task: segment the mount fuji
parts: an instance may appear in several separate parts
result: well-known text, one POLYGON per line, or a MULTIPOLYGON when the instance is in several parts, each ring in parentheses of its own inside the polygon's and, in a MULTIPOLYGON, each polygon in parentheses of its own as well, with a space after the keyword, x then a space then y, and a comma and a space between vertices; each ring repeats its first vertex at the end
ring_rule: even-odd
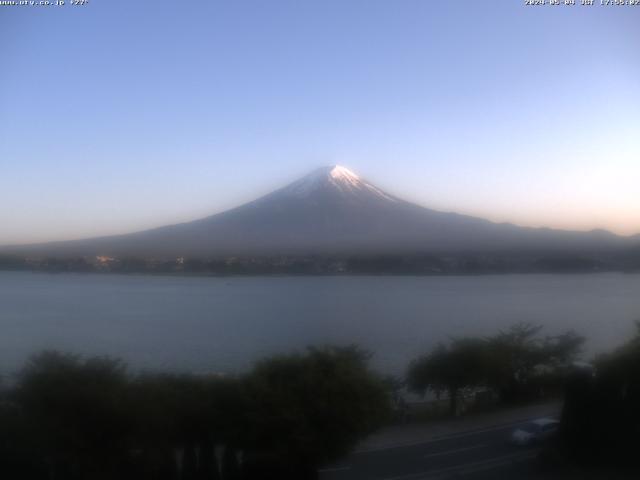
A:
POLYGON ((466 252, 509 253, 518 252, 601 253, 640 243, 637 237, 623 237, 601 230, 583 232, 521 227, 511 224, 499 224, 475 217, 433 210, 408 202, 386 192, 341 165, 321 168, 282 188, 244 205, 198 220, 124 235, 15 247, 13 251, 65 256, 75 255, 152 256, 176 257, 181 256, 203 257, 253 255, 437 253, 441 254, 466 252))

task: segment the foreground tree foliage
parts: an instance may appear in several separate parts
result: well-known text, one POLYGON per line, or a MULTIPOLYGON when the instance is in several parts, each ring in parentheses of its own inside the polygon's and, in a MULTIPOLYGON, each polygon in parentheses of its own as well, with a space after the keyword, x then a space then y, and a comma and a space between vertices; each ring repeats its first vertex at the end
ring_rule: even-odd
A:
POLYGON ((389 400, 382 380, 369 373, 366 366, 367 354, 353 347, 345 348, 312 349, 305 355, 290 355, 271 358, 258 364, 247 380, 249 405, 250 447, 258 456, 248 460, 256 473, 256 478, 291 479, 315 478, 318 465, 337 459, 351 449, 360 438, 374 430, 387 415, 389 400))
POLYGON ((311 349, 305 354, 274 357, 261 362, 247 375, 239 377, 151 374, 131 377, 120 360, 105 358, 84 358, 55 352, 45 352, 31 358, 21 373, 15 386, 4 390, 0 399, 0 462, 3 478, 66 480, 134 479, 201 480, 314 478, 320 465, 347 453, 355 443, 385 419, 388 407, 388 397, 382 382, 367 368, 367 355, 354 348, 311 349))
POLYGON ((633 339, 610 354, 603 355, 595 360, 595 369, 584 369, 573 374, 568 386, 561 424, 561 451, 570 458, 585 464, 633 468, 638 469, 637 455, 640 431, 640 323, 638 323, 637 333, 633 339))
POLYGON ((407 382, 410 389, 423 395, 428 390, 438 395, 443 392, 447 394, 450 404, 450 413, 454 416, 458 411, 460 392, 483 388, 493 389, 504 404, 533 399, 551 390, 561 390, 566 372, 579 355, 584 339, 571 330, 555 337, 539 337, 541 327, 521 322, 491 337, 452 339, 447 345, 439 344, 434 350, 412 362, 407 373, 407 382))
POLYGON ((407 381, 410 389, 423 394, 429 389, 439 396, 443 391, 448 395, 450 414, 455 415, 458 410, 458 403, 459 395, 462 390, 484 384, 486 376, 487 352, 487 342, 481 339, 467 338, 452 340, 449 345, 440 344, 430 353, 413 362, 409 368, 407 381))
POLYGON ((585 339, 571 330, 557 336, 539 337, 542 327, 520 322, 507 330, 487 339, 488 354, 487 385, 494 389, 504 403, 512 403, 532 398, 541 393, 545 388, 561 390, 563 386, 562 378, 566 375, 567 369, 578 357, 585 339))
POLYGON ((32 358, 25 367, 14 395, 15 406, 22 418, 26 434, 33 443, 34 451, 39 453, 39 462, 46 468, 49 478, 77 478, 80 471, 95 478, 107 475, 123 461, 127 447, 125 442, 130 424, 125 399, 126 382, 125 369, 121 362, 107 358, 94 358, 82 361, 79 357, 51 352, 46 352, 32 358))

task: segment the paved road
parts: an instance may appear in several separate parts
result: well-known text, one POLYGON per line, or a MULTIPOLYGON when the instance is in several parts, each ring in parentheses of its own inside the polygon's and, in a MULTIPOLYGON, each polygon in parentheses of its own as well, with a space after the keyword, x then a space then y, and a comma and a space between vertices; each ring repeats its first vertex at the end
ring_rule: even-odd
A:
POLYGON ((536 448, 515 447, 506 442, 511 431, 529 418, 522 418, 509 424, 491 425, 420 441, 410 444, 382 447, 357 452, 342 462, 320 471, 320 480, 427 480, 455 478, 481 479, 500 478, 538 478, 534 460, 538 452, 536 448))

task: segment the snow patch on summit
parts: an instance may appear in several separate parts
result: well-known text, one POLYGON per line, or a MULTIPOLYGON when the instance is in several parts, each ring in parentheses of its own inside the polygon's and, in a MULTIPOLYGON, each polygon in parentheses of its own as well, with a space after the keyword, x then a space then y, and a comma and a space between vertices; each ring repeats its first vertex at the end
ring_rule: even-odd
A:
POLYGON ((383 199, 396 202, 396 199, 390 196, 378 188, 364 180, 347 168, 339 165, 334 166, 324 167, 317 170, 281 190, 284 194, 301 198, 307 197, 318 190, 330 188, 344 195, 372 194, 383 199))
POLYGON ((354 173, 345 167, 337 165, 331 168, 329 172, 329 176, 334 180, 340 182, 344 182, 352 185, 357 186, 362 183, 359 177, 354 173))

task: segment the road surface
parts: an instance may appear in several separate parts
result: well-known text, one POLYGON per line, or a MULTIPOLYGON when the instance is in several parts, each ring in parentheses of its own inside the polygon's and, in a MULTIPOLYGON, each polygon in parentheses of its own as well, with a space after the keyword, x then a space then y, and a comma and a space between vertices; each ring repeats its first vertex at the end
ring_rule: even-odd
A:
POLYGON ((535 410, 509 411, 502 416, 494 414, 482 419, 475 418, 467 422, 452 421, 448 428, 445 422, 433 426, 433 431, 444 433, 428 436, 429 426, 422 426, 424 436, 416 435, 415 428, 405 427, 405 441, 402 442, 402 429, 391 431, 386 436, 393 440, 386 443, 380 440, 384 437, 384 431, 377 440, 366 445, 343 461, 321 470, 320 480, 429 480, 454 478, 477 479, 506 478, 543 478, 536 467, 535 458, 538 452, 538 448, 513 446, 507 442, 510 432, 530 419, 542 416, 558 416, 559 405, 547 405, 535 410))

